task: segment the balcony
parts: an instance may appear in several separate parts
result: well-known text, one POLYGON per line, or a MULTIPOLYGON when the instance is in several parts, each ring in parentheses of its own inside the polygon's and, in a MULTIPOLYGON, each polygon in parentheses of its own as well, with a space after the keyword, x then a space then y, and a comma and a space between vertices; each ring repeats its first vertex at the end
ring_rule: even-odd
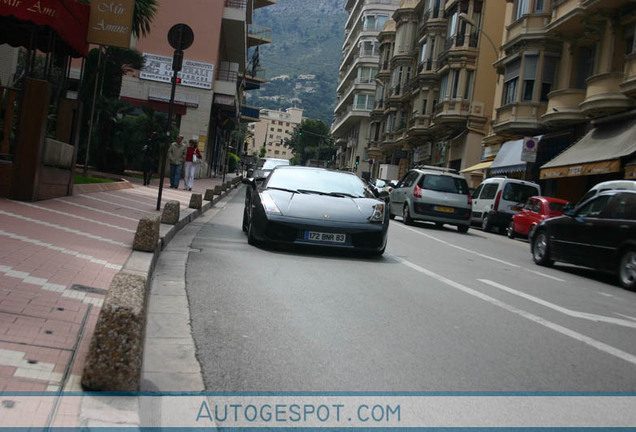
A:
POLYGON ((525 102, 505 105, 496 109, 496 116, 493 125, 494 132, 498 134, 510 134, 515 135, 524 134, 533 135, 542 133, 545 128, 540 118, 545 114, 547 107, 547 103, 525 102))
POLYGON ((624 81, 620 85, 623 92, 627 97, 636 97, 636 54, 631 54, 626 57, 626 62, 624 72, 624 81))
POLYGON ((248 25, 248 32, 247 43, 248 47, 251 47, 271 43, 271 28, 261 26, 253 24, 248 25))
POLYGON ((461 99, 463 100, 445 100, 438 103, 435 108, 435 123, 440 124, 464 123, 467 121, 470 114, 470 101, 461 99))
POLYGON ((474 65, 477 56, 478 36, 475 32, 468 35, 457 35, 446 39, 441 54, 440 52, 439 61, 442 62, 448 61, 449 57, 461 57, 463 61, 469 60, 474 65), (469 58, 463 58, 469 56, 469 58))
POLYGON ((549 100, 546 112, 541 119, 549 126, 558 126, 579 123, 585 120, 585 116, 580 107, 585 98, 585 90, 581 89, 562 89, 548 93, 549 100))
POLYGON ((623 81, 623 73, 615 72, 591 76, 586 81, 587 87, 585 99, 580 105, 582 112, 588 116, 594 118, 602 117, 627 110, 634 106, 634 100, 625 96, 620 88, 623 81))
POLYGON ((582 0, 557 0, 553 2, 552 11, 550 22, 546 27, 547 32, 553 34, 559 33, 564 34, 573 34, 580 33, 583 28, 583 20, 586 8, 581 4, 582 0))
POLYGON ((252 122, 259 121, 260 113, 260 112, 259 108, 243 105, 241 108, 241 121, 244 122, 252 122))
POLYGON ((347 106, 346 110, 341 114, 336 116, 333 123, 331 128, 332 134, 337 134, 339 130, 344 130, 343 128, 351 122, 370 118, 370 113, 373 108, 373 104, 353 104, 347 106))
POLYGON ((276 4, 276 0, 254 0, 253 4, 253 8, 256 9, 258 9, 264 7, 271 6, 275 4, 276 4))
POLYGON ((408 132, 407 130, 409 136, 428 136, 433 135, 434 131, 432 124, 430 115, 424 115, 416 114, 409 120, 408 127, 408 132))

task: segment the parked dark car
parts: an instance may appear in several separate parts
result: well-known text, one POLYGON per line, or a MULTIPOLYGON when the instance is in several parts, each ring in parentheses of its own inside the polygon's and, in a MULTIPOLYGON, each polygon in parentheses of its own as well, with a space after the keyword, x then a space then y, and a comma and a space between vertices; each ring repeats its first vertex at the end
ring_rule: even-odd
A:
POLYGON ((276 166, 265 181, 259 184, 254 178, 244 180, 249 186, 244 211, 242 227, 247 234, 249 244, 266 243, 276 243, 313 246, 358 250, 373 255, 380 255, 385 251, 389 221, 387 205, 384 201, 377 199, 365 183, 352 173, 319 168, 296 166, 276 166))
POLYGON ((636 191, 613 190, 601 193, 586 201, 572 210, 566 210, 562 216, 545 220, 538 225, 531 238, 531 250, 534 261, 540 265, 551 265, 556 261, 564 262, 611 272, 617 275, 621 285, 627 289, 636 290, 636 191))
POLYGON ((507 230, 507 234, 509 238, 513 238, 519 235, 531 237, 531 233, 541 221, 562 215, 568 204, 568 201, 557 198, 538 196, 531 196, 526 202, 522 209, 516 214, 512 218, 507 230))

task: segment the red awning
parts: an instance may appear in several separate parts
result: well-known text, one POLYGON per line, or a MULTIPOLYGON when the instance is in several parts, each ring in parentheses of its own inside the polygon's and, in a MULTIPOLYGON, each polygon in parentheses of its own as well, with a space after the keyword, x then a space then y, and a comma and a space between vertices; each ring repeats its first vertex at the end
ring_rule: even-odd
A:
POLYGON ((29 48, 36 48, 44 52, 49 52, 53 49, 57 52, 66 52, 76 57, 81 56, 86 56, 88 49, 87 34, 90 11, 90 6, 75 0, 2 0, 0 4, 0 44, 7 43, 13 46, 23 46, 29 48), (57 43, 51 39, 51 30, 63 41, 57 43))

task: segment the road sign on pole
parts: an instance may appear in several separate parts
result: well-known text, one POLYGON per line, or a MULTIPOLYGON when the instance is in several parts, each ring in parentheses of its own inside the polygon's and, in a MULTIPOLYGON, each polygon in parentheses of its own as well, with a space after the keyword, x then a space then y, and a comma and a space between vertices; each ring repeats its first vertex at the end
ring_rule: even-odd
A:
POLYGON ((538 140, 533 137, 524 137, 523 144, 521 156, 521 161, 530 162, 536 162, 537 151, 538 145, 538 140))

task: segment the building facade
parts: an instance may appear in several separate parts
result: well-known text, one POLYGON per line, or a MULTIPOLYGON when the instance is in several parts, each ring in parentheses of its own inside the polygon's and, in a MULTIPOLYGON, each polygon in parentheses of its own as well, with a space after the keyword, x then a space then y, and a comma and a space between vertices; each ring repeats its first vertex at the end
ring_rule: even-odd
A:
POLYGON ((258 120, 258 109, 244 105, 243 91, 257 88, 265 81, 258 65, 258 45, 271 42, 271 29, 258 26, 252 22, 254 9, 275 4, 275 0, 186 0, 178 2, 159 0, 157 13, 148 36, 134 41, 133 47, 144 54, 146 61, 144 68, 124 77, 120 98, 138 106, 148 105, 159 111, 167 112, 171 95, 172 59, 175 50, 168 44, 167 35, 173 24, 184 23, 193 29, 194 41, 184 52, 183 67, 180 74, 181 82, 176 88, 173 107, 174 123, 186 140, 196 139, 205 158, 198 175, 210 175, 221 170, 224 152, 229 149, 231 131, 237 128, 239 123, 258 120))
POLYGON ((255 158, 259 156, 262 147, 266 148, 265 157, 285 159, 289 160, 294 156, 292 151, 285 143, 287 139, 291 138, 295 130, 301 125, 303 117, 303 110, 294 107, 285 109, 284 111, 264 109, 260 111, 259 122, 254 122, 249 124, 249 128, 251 135, 247 142, 246 155, 255 158))
POLYGON ((347 0, 345 7, 349 15, 345 27, 345 36, 342 49, 343 55, 337 86, 337 100, 331 132, 337 147, 336 164, 338 168, 356 172, 358 176, 370 177, 373 167, 373 159, 368 151, 371 113, 375 103, 375 77, 378 71, 379 58, 379 45, 377 37, 391 15, 398 7, 400 2, 396 0, 347 0))
POLYGON ((498 75, 493 65, 497 61, 504 21, 503 3, 490 0, 403 0, 379 36, 380 64, 377 80, 376 102, 371 117, 369 149, 378 170, 383 164, 397 167, 398 177, 415 165, 431 165, 452 168, 465 173, 471 187, 476 187, 483 177, 483 171, 477 166, 482 160, 482 141, 489 132, 498 75))
MULTIPOLYGON (((506 22, 502 48, 503 54, 497 64, 505 73, 499 83, 491 133, 484 139, 484 148, 499 159, 505 146, 511 147, 512 140, 530 136, 539 137, 535 161, 524 166, 521 176, 540 182, 544 194, 576 201, 593 185, 602 181, 623 178, 636 178, 633 162, 636 155, 636 51, 634 32, 636 25, 636 3, 625 0, 507 0, 506 5, 506 22)), ((510 175, 515 167, 504 167, 500 173, 510 175)))

